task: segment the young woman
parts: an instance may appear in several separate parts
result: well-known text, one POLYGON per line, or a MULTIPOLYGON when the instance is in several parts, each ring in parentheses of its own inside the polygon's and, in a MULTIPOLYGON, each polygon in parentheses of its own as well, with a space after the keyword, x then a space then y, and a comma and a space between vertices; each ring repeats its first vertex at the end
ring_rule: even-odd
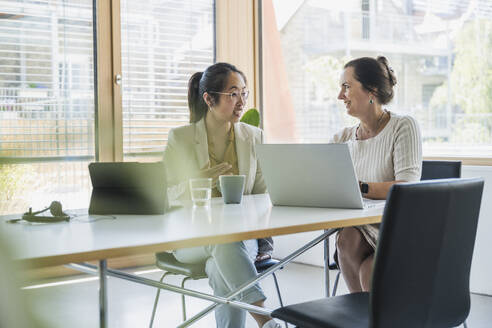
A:
MULTIPOLYGON (((363 196, 374 199, 385 199, 390 187, 395 183, 420 180, 422 159, 421 136, 417 122, 412 117, 395 113, 384 108, 393 98, 396 78, 393 70, 385 57, 370 58, 362 57, 346 63, 340 82, 341 88, 338 98, 344 102, 348 114, 358 119, 359 123, 354 126, 345 128, 334 136, 333 142, 348 142, 363 196)), ((337 236, 337 249, 339 265, 350 292, 369 291, 375 250, 378 234, 378 225, 366 225, 342 229, 337 236)))
MULTIPOLYGON (((242 174, 246 176, 244 194, 266 193, 266 187, 256 158, 255 145, 262 142, 263 136, 261 129, 239 122, 249 94, 245 75, 234 66, 226 63, 218 63, 209 67, 203 72, 196 73, 191 77, 188 87, 188 101, 190 113, 190 124, 170 131, 164 157, 167 173, 170 198, 189 198, 188 180, 194 177, 207 177, 213 179, 213 187, 221 174, 242 174)), ((204 262, 210 285, 216 294, 223 297, 257 275, 254 261, 269 258, 273 249, 273 242, 271 238, 264 239, 243 241, 229 244, 213 245, 176 250, 174 253, 177 260, 186 263, 199 263, 204 262)), ((225 305, 219 305, 215 312, 217 327, 244 328, 246 311, 225 305)), ((262 307, 266 298, 258 283, 241 294, 241 301, 262 307)), ((276 322, 267 316, 251 313, 259 327, 269 328, 279 326, 276 322)), ((214 196, 220 196, 220 192, 214 187, 212 192, 214 196)))

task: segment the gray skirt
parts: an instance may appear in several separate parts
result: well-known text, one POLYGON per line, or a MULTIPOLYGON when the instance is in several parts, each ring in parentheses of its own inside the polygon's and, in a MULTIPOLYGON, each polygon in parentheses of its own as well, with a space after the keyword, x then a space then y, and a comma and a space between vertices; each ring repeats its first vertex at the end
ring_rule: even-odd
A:
POLYGON ((368 224, 370 225, 355 226, 356 229, 360 231, 364 238, 374 251, 376 250, 376 246, 378 238, 380 224, 368 224))

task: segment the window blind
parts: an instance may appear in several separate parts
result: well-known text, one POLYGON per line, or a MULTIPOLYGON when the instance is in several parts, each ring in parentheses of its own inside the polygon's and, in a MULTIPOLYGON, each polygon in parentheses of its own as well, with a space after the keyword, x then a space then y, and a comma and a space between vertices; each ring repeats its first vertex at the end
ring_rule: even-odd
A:
POLYGON ((160 158, 165 147, 169 129, 189 123, 189 116, 187 102, 187 82, 194 72, 201 71, 214 62, 214 0, 179 0, 142 2, 137 0, 121 0, 121 21, 123 109, 123 149, 125 161, 137 158, 160 158))
POLYGON ((92 0, 64 1, 26 1, 0 1, 0 159, 7 161, 18 158, 23 158, 29 161, 37 158, 52 159, 71 157, 80 158, 89 158, 94 156, 94 108, 93 53, 92 0))

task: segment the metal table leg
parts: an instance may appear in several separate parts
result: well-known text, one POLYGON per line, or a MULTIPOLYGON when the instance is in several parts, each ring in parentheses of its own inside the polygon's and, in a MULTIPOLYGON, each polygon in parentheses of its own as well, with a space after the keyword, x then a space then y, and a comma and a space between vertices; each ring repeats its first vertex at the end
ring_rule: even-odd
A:
MULTIPOLYGON (((330 296, 330 285, 329 268, 330 260, 329 255, 330 257, 329 246, 329 235, 324 241, 324 270, 325 292, 325 296, 328 297, 330 296)), ((325 230, 326 233, 329 230, 325 230)))
POLYGON ((99 316, 100 328, 104 328, 108 327, 107 310, 107 264, 106 260, 100 260, 99 263, 99 316))

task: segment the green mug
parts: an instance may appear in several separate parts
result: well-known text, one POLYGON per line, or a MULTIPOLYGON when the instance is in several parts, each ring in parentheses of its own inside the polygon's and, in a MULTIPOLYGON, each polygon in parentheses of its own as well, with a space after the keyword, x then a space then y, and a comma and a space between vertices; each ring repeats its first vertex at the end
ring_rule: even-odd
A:
POLYGON ((218 188, 222 195, 225 204, 239 204, 241 203, 245 185, 245 175, 220 175, 218 182, 218 188))

